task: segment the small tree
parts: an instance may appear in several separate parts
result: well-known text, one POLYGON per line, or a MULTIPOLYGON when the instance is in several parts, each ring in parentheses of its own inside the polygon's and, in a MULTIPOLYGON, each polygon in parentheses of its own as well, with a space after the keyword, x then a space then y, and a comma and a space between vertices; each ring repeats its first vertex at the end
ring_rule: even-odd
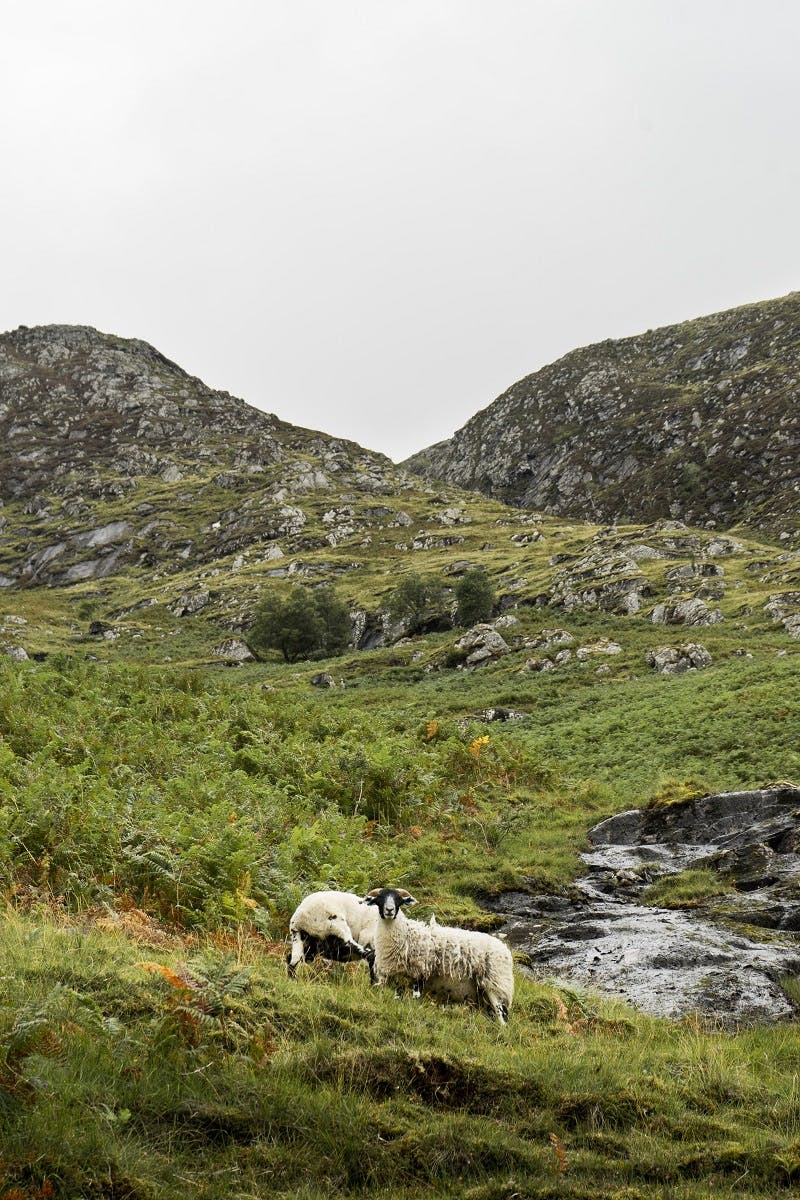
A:
POLYGON ((443 616, 444 604, 443 587, 436 579, 413 573, 404 578, 389 598, 388 609, 391 618, 396 621, 405 620, 411 633, 419 632, 431 621, 443 616))
POLYGON ((250 642, 256 650, 279 649, 288 663, 304 658, 340 653, 349 643, 351 632, 349 613, 346 605, 340 600, 331 586, 314 589, 297 586, 284 598, 272 592, 266 594, 257 606, 255 622, 250 633, 250 642))
POLYGON ((466 572, 459 580, 455 590, 457 604, 456 619, 459 625, 468 626, 488 619, 492 614, 496 601, 496 594, 493 584, 482 568, 474 568, 466 572))

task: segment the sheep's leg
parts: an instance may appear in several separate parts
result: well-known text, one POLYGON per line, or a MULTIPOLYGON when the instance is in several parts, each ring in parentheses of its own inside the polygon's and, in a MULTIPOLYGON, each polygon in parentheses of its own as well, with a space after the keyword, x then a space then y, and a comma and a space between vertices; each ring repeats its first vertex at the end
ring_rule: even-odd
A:
POLYGON ((424 981, 421 977, 412 981, 412 997, 415 999, 420 999, 424 989, 424 981))
POLYGON ((375 960, 375 953, 374 949, 370 949, 366 953, 365 957, 368 965, 370 976, 370 983, 374 985, 377 982, 374 964, 375 960))

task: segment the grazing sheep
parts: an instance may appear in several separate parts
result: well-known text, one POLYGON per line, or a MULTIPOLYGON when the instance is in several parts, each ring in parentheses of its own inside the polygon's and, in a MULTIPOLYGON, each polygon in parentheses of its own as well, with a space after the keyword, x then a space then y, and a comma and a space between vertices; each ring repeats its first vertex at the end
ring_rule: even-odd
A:
POLYGON ((412 982, 416 995, 423 989, 438 998, 482 1003, 499 1022, 506 1024, 513 997, 514 984, 512 956, 507 946, 499 939, 486 933, 439 925, 434 921, 427 925, 407 918, 402 910, 403 906, 417 901, 404 889, 383 888, 370 891, 364 902, 377 908, 379 917, 375 934, 375 952, 374 975, 379 984, 394 978, 405 978, 412 982))
POLYGON ((311 961, 318 956, 336 961, 349 961, 364 957, 369 964, 370 976, 374 983, 374 942, 377 913, 357 895, 347 892, 331 890, 312 893, 303 899, 290 919, 289 930, 292 948, 286 960, 289 976, 293 977, 300 962, 311 961))

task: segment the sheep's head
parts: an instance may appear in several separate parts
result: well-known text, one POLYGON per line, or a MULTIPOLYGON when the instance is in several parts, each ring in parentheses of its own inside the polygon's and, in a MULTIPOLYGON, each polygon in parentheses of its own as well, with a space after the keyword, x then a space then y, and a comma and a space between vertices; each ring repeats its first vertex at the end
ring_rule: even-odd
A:
POLYGON ((364 899, 366 904, 375 905, 378 909, 380 917, 385 920, 394 920, 404 905, 416 903, 415 898, 408 892, 403 889, 383 888, 377 888, 368 893, 364 899))

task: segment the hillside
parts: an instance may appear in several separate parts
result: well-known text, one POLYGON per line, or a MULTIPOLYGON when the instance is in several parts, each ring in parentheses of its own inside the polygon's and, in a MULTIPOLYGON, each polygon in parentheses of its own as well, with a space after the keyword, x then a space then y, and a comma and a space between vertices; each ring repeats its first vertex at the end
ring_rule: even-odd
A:
POLYGON ((610 340, 575 351, 516 383, 448 439, 412 456, 405 465, 429 478, 477 490, 511 503, 549 513, 603 522, 677 518, 694 525, 746 526, 772 535, 793 536, 800 525, 797 460, 800 438, 800 292, 780 299, 751 305, 620 340, 610 340))
MULTIPOLYGON (((0 654, 0 1200, 135 1200, 347 1197, 351 1200, 557 1200, 772 1199, 800 1182, 800 989, 797 791, 787 781, 800 779, 800 552, 746 532, 692 527, 674 518, 609 526, 540 513, 415 475, 353 444, 294 427, 192 379, 145 344, 58 326, 6 335, 3 344, 0 654), (301 895, 332 886, 358 891, 393 882, 414 892, 420 919, 504 932, 515 951, 516 996, 508 1028, 471 1009, 369 986, 364 964, 307 964, 289 981, 284 963, 288 920, 301 895), (589 907, 580 857, 597 822, 641 807, 648 827, 690 814, 703 826, 703 794, 741 791, 782 802, 780 826, 755 823, 750 841, 666 866, 651 838, 593 880, 589 907), (330 581, 351 611, 352 646, 331 659, 285 663, 274 650, 253 661, 245 644, 260 595, 330 581), (688 1015, 669 1021, 627 1005, 611 953, 605 957, 610 986, 593 974, 607 908, 621 894, 637 925, 645 908, 667 942, 652 948, 662 968, 699 977, 688 1015), (414 636, 388 616, 389 594, 411 572, 435 577, 446 589, 434 630, 414 636), (454 585, 470 565, 484 567, 497 596, 490 622, 468 630, 450 627, 454 585), (538 959, 544 931, 561 952, 584 949, 590 982, 538 959), (772 1005, 744 1004, 740 962, 772 1005), (696 930, 713 921, 723 949, 696 930), (769 981, 751 969, 757 955, 769 963, 769 981)), ((657 991, 657 976, 617 947, 639 985, 657 991)))
POLYGON ((4 532, 0 554, 0 585, 67 584, 138 568, 172 570, 185 561, 203 562, 301 532, 305 516, 286 501, 289 496, 334 494, 351 489, 368 496, 400 488, 399 477, 387 459, 348 442, 295 427, 224 392, 211 390, 145 343, 106 335, 85 327, 51 326, 18 330, 0 337, 0 494, 4 532))

